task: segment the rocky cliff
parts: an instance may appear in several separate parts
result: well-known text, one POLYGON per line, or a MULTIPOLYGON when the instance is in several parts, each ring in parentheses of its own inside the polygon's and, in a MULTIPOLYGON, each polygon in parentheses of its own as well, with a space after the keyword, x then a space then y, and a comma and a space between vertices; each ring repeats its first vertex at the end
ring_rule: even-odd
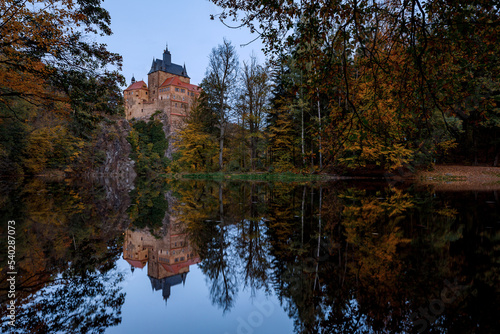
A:
POLYGON ((101 179, 103 184, 109 184, 110 181, 105 179, 112 179, 119 189, 132 189, 136 174, 134 170, 134 161, 129 157, 131 152, 131 146, 127 139, 130 132, 131 128, 127 120, 123 119, 117 119, 113 120, 108 120, 100 124, 100 130, 94 147, 94 151, 97 156, 98 163, 89 173, 89 177, 94 178, 101 179))

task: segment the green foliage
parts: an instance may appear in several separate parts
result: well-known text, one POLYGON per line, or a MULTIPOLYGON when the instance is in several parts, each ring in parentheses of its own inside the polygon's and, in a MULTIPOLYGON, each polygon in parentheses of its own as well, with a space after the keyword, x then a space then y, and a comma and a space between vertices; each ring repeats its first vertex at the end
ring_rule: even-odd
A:
POLYGON ((131 157, 136 163, 135 167, 136 171, 139 175, 144 175, 154 173, 163 173, 167 165, 169 160, 165 157, 165 153, 168 146, 168 142, 163 131, 163 126, 161 122, 157 120, 146 122, 142 120, 133 124, 133 128, 130 133, 127 139, 131 145, 132 149, 131 157))
POLYGON ((152 233, 163 225, 163 221, 168 205, 165 195, 166 186, 161 178, 156 181, 147 181, 144 179, 139 179, 136 183, 136 187, 130 194, 133 204, 129 207, 128 211, 130 219, 134 227, 140 229, 149 228, 152 233))

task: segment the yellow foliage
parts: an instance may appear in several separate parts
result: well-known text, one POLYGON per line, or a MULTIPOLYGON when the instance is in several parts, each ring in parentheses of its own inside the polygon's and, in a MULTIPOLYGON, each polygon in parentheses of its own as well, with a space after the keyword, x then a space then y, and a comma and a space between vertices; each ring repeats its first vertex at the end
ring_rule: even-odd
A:
POLYGON ((180 154, 180 158, 176 161, 182 168, 183 170, 194 171, 206 171, 210 169, 214 162, 218 161, 218 145, 213 136, 203 131, 202 125, 195 122, 190 122, 179 132, 178 139, 174 144, 180 154))
POLYGON ((409 239, 405 238, 398 224, 404 217, 404 213, 414 206, 412 199, 409 194, 394 188, 389 188, 384 198, 372 196, 366 196, 366 192, 349 191, 341 197, 345 199, 346 204, 342 213, 343 217, 342 224, 345 229, 347 241, 355 248, 358 261, 351 264, 358 267, 352 269, 359 272, 360 279, 374 281, 383 284, 397 279, 398 271, 402 268, 397 252, 398 246, 410 243, 409 239))
POLYGON ((36 174, 49 167, 49 163, 56 167, 60 167, 76 160, 81 155, 81 151, 85 144, 83 140, 70 134, 66 127, 61 124, 56 126, 39 128, 32 131, 27 139, 27 143, 23 151, 25 158, 23 161, 28 172, 36 174))

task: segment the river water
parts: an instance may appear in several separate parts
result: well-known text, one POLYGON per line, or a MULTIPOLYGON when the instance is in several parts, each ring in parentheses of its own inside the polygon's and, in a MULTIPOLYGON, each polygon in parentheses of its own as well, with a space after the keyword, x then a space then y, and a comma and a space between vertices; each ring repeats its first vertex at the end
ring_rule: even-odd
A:
POLYGON ((133 188, 119 182, 57 181, 25 179, 0 182, 1 249, 0 300, 2 304, 0 330, 4 333, 416 333, 499 333, 500 324, 500 202, 496 191, 440 192, 428 187, 371 182, 288 183, 138 180, 133 188), (7 251, 15 242, 15 255, 7 251), (15 221, 15 228, 9 226, 9 221, 15 221))

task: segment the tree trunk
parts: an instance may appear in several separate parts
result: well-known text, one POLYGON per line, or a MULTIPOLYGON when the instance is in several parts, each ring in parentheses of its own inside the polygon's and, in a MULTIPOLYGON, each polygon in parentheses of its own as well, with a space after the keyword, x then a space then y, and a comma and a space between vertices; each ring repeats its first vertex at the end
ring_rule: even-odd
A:
POLYGON ((322 160, 322 140, 321 133, 322 129, 321 116, 320 99, 319 101, 320 96, 319 95, 319 90, 317 93, 317 99, 318 97, 317 104, 318 111, 319 129, 319 167, 321 171, 323 169, 322 160))
POLYGON ((220 148, 219 155, 219 168, 222 172, 223 168, 223 157, 224 139, 224 127, 225 126, 221 125, 220 130, 220 135, 219 144, 220 148))

